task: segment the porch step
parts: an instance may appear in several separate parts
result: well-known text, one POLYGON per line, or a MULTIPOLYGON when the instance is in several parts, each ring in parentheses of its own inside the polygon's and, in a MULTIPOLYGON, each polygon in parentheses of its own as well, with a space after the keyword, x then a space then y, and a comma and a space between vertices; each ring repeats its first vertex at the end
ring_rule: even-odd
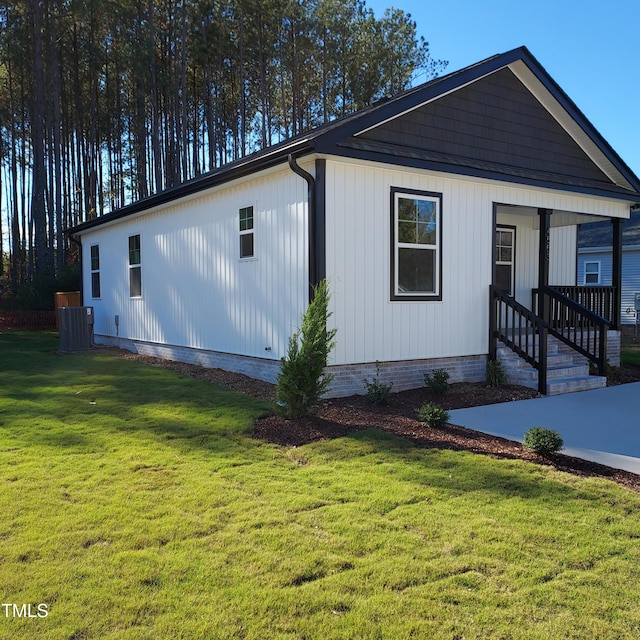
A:
MULTIPOLYGON (((549 337, 548 341, 547 368, 547 395, 554 395, 606 387, 606 377, 589 375, 589 367, 587 359, 568 348, 553 337, 549 337)), ((510 383, 536 389, 538 388, 538 371, 503 344, 498 344, 497 358, 501 362, 508 377, 510 383)))

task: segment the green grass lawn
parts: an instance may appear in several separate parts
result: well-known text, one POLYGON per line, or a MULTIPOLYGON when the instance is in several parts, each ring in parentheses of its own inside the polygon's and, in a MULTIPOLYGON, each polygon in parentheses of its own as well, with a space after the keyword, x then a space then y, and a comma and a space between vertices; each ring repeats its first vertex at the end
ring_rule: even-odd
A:
POLYGON ((640 338, 636 338, 635 333, 631 335, 626 335, 622 337, 621 346, 621 358, 622 364, 640 366, 640 338))
POLYGON ((206 382, 99 353, 56 356, 56 334, 0 333, 0 602, 48 606, 47 618, 9 618, 0 606, 0 638, 73 640, 106 639, 355 639, 615 639, 640 638, 640 495, 603 480, 584 480, 525 462, 497 460, 469 453, 418 449, 406 441, 370 429, 349 437, 288 449, 251 440, 252 420, 268 407, 250 398, 221 390, 206 382))

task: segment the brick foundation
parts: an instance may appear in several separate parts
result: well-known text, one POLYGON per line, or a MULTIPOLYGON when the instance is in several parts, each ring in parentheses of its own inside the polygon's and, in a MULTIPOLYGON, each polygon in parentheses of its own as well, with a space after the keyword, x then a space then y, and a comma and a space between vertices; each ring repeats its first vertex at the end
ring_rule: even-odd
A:
MULTIPOLYGON (((177 346, 97 335, 94 339, 97 344, 120 347, 135 353, 169 360, 240 373, 256 379, 275 384, 280 368, 280 361, 177 346)), ((393 383, 393 392, 422 387, 424 383, 424 374, 437 369, 445 369, 449 374, 451 382, 480 382, 486 379, 487 355, 477 355, 445 358, 380 362, 380 382, 384 384, 393 383)), ((360 363, 356 364, 329 366, 327 371, 335 375, 326 397, 340 397, 366 394, 364 379, 372 380, 376 375, 376 363, 360 363)))
MULTIPOLYGON (((437 369, 443 369, 449 373, 449 379, 450 383, 461 382, 480 382, 486 380, 487 355, 481 355, 446 358, 426 359, 383 362, 379 363, 379 382, 386 385, 393 383, 392 392, 424 387, 424 373, 430 373, 437 369)), ((366 393, 364 380, 371 382, 376 375, 376 363, 362 363, 358 364, 332 366, 327 369, 335 375, 327 396, 332 397, 339 397, 366 393)))
POLYGON ((97 344, 116 346, 140 354, 180 362, 197 365, 207 368, 215 368, 243 374, 256 379, 275 384, 280 368, 280 361, 238 355, 179 346, 147 342, 99 335, 94 338, 97 344))

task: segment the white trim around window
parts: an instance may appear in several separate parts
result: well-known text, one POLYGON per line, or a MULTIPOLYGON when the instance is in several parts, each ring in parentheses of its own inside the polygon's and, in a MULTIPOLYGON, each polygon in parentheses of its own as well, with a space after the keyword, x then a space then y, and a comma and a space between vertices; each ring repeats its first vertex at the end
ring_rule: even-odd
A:
POLYGON ((601 275, 601 261, 585 261, 584 266, 583 284, 588 286, 589 285, 600 285, 601 275))

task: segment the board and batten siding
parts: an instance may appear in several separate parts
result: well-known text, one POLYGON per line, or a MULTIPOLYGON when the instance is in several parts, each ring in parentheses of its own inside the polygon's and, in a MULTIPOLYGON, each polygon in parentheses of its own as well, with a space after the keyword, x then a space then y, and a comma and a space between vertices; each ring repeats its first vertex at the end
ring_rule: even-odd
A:
MULTIPOLYGON (((640 246, 623 247, 622 260, 621 324, 632 324, 636 323, 635 308, 635 292, 640 293, 640 246)), ((600 262, 600 285, 611 286, 612 282, 612 250, 608 249, 583 248, 578 251, 578 285, 585 285, 585 262, 600 262)))
POLYGON ((101 299, 92 299, 89 269, 84 272, 85 304, 95 307, 95 334, 134 340, 278 360, 286 351, 288 337, 298 326, 308 300, 307 190, 305 182, 288 169, 177 202, 145 215, 122 220, 83 235, 84 265, 90 264, 90 246, 96 244, 100 246, 101 299), (128 262, 128 237, 140 233, 141 243, 142 293, 140 298, 129 297, 128 262), (254 258, 240 260, 239 255, 239 208, 254 206, 254 258), (116 313, 120 320, 118 333, 115 324, 116 313))
MULTIPOLYGON (((628 214, 628 207, 604 199, 542 189, 514 186, 503 183, 352 160, 328 158, 326 183, 327 275, 331 283, 331 325, 338 330, 331 362, 337 365, 487 354, 488 348, 488 297, 492 273, 493 203, 503 203, 524 207, 545 208, 595 215, 616 215, 622 218, 628 214), (392 187, 442 193, 442 301, 390 301, 390 193, 392 187)), ((575 251, 551 261, 552 282, 572 276, 575 282, 575 251)), ((537 240, 532 217, 528 234, 518 234, 517 242, 524 241, 537 265, 537 240)), ((553 229, 551 246, 567 247, 576 241, 572 233, 553 229)), ((537 266, 527 265, 531 277, 537 278, 537 266)), ((538 281, 533 280, 529 283, 528 306, 531 300, 530 288, 538 281)))

